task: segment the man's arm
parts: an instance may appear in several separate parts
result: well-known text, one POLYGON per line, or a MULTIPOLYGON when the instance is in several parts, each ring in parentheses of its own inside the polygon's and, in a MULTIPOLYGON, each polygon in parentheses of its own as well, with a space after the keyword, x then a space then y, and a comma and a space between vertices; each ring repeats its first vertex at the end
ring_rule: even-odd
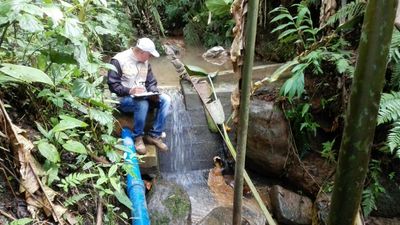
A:
POLYGON ((108 71, 108 83, 110 91, 117 94, 117 96, 125 96, 129 95, 130 88, 124 87, 121 82, 122 71, 119 63, 118 60, 114 59, 112 59, 110 63, 110 64, 114 65, 118 72, 111 70, 108 71))
POLYGON ((149 63, 148 68, 148 72, 145 84, 146 88, 147 91, 152 92, 159 92, 157 85, 157 80, 155 78, 150 65, 149 63))

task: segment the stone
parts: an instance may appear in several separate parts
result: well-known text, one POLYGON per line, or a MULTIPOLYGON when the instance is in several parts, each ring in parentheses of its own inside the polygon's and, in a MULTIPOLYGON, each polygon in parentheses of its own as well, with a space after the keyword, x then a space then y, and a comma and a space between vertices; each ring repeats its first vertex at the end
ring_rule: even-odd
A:
POLYGON ((366 219, 366 225, 399 225, 400 223, 400 219, 399 217, 395 218, 391 218, 375 217, 368 217, 370 218, 366 219))
POLYGON ((271 190, 270 194, 271 202, 273 207, 274 215, 276 215, 278 222, 283 224, 292 225, 306 225, 311 224, 312 201, 307 197, 297 194, 286 189, 278 185, 274 185, 271 190))
POLYGON ((191 205, 189 197, 187 193, 182 186, 175 183, 163 180, 159 180, 154 183, 152 190, 149 192, 147 200, 149 213, 151 222, 152 225, 165 225, 169 224, 180 225, 191 225, 191 205))
POLYGON ((319 155, 315 153, 309 153, 301 161, 290 142, 288 124, 282 110, 271 101, 270 102, 259 99, 254 99, 250 102, 249 119, 249 126, 247 142, 246 166, 253 171, 263 171, 263 174, 267 174, 272 177, 280 177, 284 176, 290 183, 294 184, 300 188, 306 193, 312 196, 316 196, 321 186, 331 178, 335 169, 335 165, 330 163, 319 155))
MULTIPOLYGON (((220 206, 222 207, 217 207, 215 208, 200 221, 197 225, 231 225, 233 216, 232 212, 232 208, 228 207, 224 207, 220 206)), ((243 219, 242 220, 241 225, 250 225, 250 224, 245 218, 243 219)))
POLYGON ((287 160, 289 152, 289 139, 288 132, 289 132, 286 120, 282 111, 272 102, 267 102, 259 99, 255 99, 250 102, 249 121, 249 126, 247 142, 247 152, 246 156, 249 163, 245 163, 248 167, 256 171, 262 171, 269 174, 278 176, 283 173, 287 160))

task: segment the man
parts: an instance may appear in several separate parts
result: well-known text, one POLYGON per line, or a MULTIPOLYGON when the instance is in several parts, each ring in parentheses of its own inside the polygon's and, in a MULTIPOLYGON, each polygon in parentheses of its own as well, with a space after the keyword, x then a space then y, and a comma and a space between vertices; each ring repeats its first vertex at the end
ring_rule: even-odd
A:
POLYGON ((120 102, 119 109, 124 112, 133 112, 134 122, 133 137, 137 154, 146 154, 146 149, 144 143, 144 139, 148 144, 153 144, 159 149, 166 152, 168 149, 167 145, 162 141, 161 136, 164 126, 171 102, 170 96, 164 94, 160 94, 157 87, 157 83, 148 60, 153 56, 156 57, 160 56, 155 47, 153 41, 148 38, 140 38, 137 42, 136 46, 119 53, 112 58, 111 63, 118 71, 108 70, 108 84, 111 92, 117 94, 120 98, 120 102), (152 127, 146 137, 144 133, 145 122, 150 107, 156 107, 156 111, 152 127))

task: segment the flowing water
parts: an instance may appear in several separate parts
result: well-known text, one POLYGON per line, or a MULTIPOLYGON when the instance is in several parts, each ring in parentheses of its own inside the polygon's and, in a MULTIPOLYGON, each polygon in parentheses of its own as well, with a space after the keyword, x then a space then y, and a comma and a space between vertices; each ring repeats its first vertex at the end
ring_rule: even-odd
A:
POLYGON ((183 96, 178 88, 170 88, 162 91, 171 96, 172 100, 171 112, 169 120, 167 121, 166 140, 170 150, 167 154, 159 154, 161 175, 163 179, 174 182, 183 186, 190 198, 192 210, 192 220, 193 224, 197 223, 215 207, 217 206, 216 202, 210 192, 207 182, 207 178, 209 170, 192 170, 193 152, 194 149, 192 143, 193 138, 191 130, 192 125, 191 118, 188 112, 185 108, 183 96))

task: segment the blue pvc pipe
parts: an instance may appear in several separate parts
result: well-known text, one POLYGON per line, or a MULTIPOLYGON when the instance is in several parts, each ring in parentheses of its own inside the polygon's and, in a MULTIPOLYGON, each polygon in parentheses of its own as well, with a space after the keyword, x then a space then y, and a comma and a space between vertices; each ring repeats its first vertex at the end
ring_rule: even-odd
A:
POLYGON ((136 156, 136 151, 134 146, 134 142, 132 138, 132 132, 127 128, 123 128, 121 136, 123 140, 123 144, 128 148, 124 155, 125 161, 131 165, 132 165, 131 173, 128 173, 127 178, 127 189, 128 195, 132 203, 132 215, 133 219, 132 221, 132 225, 150 225, 150 223, 145 196, 145 190, 144 183, 141 177, 139 166, 139 162, 136 156))

